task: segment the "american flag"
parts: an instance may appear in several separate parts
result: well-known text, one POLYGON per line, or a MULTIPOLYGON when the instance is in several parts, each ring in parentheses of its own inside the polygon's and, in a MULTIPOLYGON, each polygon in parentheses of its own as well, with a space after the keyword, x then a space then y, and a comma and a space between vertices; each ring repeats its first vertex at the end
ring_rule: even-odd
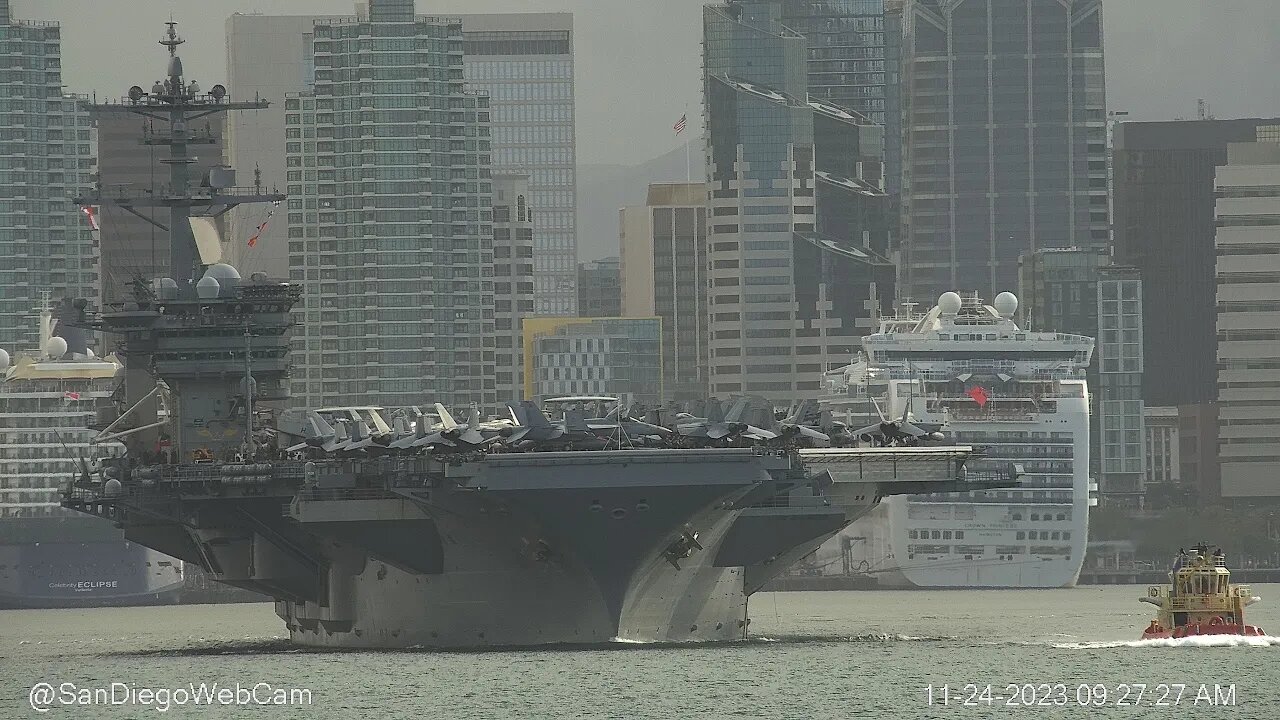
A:
POLYGON ((679 135, 685 130, 687 123, 687 112, 675 123, 673 127, 675 134, 679 135))

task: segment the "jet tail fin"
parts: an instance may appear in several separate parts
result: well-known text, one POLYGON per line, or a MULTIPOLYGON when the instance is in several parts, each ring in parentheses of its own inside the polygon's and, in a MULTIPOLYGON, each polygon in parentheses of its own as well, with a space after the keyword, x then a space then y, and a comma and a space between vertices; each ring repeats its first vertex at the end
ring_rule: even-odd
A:
POLYGON ((726 417, 722 404, 719 400, 712 398, 707 401, 706 405, 705 416, 708 422, 713 424, 724 422, 726 417))
POLYGON ((526 424, 524 409, 522 405, 508 402, 507 406, 511 420, 518 426, 525 426, 526 424))
POLYGON ((740 397, 732 403, 728 411, 723 414, 723 421, 728 422, 740 422, 744 413, 747 409, 750 401, 747 397, 740 397))
POLYGON ((530 427, 551 427, 551 423, 547 419, 537 404, 531 400, 526 400, 521 403, 524 416, 524 424, 530 427))
POLYGON ((439 415, 442 427, 447 430, 457 429, 458 425, 452 416, 441 403, 435 403, 434 406, 438 415, 439 415))

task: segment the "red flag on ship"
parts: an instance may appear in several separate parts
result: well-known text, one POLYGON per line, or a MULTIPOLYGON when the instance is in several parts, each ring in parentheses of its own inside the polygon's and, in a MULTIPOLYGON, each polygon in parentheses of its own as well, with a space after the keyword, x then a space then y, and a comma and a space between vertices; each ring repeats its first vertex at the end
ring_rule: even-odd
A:
POLYGON ((988 401, 989 396, 985 389, 980 386, 975 386, 967 390, 966 395, 973 399, 977 403, 980 408, 985 407, 988 401))
POLYGON ((91 231, 98 231, 100 228, 94 209, 90 206, 82 206, 81 211, 87 216, 91 231))
POLYGON ((69 391, 64 393, 64 398, 70 400, 78 401, 82 395, 78 392, 69 391))

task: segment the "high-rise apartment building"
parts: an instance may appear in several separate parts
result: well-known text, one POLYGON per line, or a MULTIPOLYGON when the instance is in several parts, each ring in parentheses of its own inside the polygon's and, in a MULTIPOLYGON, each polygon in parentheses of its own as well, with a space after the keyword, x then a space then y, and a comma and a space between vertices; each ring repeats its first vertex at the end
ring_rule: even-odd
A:
POLYGON ((1097 418, 1101 469, 1099 488, 1100 499, 1105 503, 1121 504, 1131 508, 1141 508, 1145 494, 1145 436, 1142 394, 1143 357, 1143 329, 1141 305, 1142 287, 1140 271, 1134 267, 1111 265, 1098 268, 1097 313, 1099 329, 1097 333, 1098 383, 1095 391, 1099 396, 1097 418))
MULTIPOLYGON (((1218 168, 1215 184, 1216 205, 1217 359, 1218 420, 1221 493, 1224 498, 1280 498, 1280 279, 1280 124, 1257 127, 1254 143, 1230 143, 1226 165, 1218 168)), ((1175 294, 1168 301, 1180 302, 1175 294)))
POLYGON ((904 135, 902 206, 904 216, 901 295, 928 300, 947 290, 975 290, 987 297, 1016 283, 1018 256, 1046 247, 1086 246, 1108 241, 1108 187, 1101 0, 907 0, 904 8, 901 84, 904 135))
POLYGON ((534 313, 550 315, 574 315, 577 311, 576 167, 573 38, 573 19, 570 13, 521 13, 461 15, 464 32, 464 74, 468 87, 490 95, 494 172, 528 175, 534 230, 534 313))
POLYGON ((706 185, 702 183, 656 183, 649 186, 645 205, 620 210, 621 286, 622 315, 629 317, 659 316, 662 322, 662 361, 663 385, 667 400, 694 400, 708 396, 709 368, 708 345, 706 185))
POLYGON ((496 408, 492 193, 488 97, 468 91, 463 80, 461 22, 413 16, 411 5, 372 2, 368 21, 354 17, 318 21, 311 29, 315 90, 285 100, 286 179, 300 187, 287 199, 290 278, 305 284, 294 343, 294 394, 298 403, 313 406, 343 404, 407 406, 434 399, 455 408, 474 402, 486 408, 496 408))
POLYGON ((1119 123, 1113 132, 1114 172, 1114 253, 1116 262, 1140 268, 1143 281, 1144 361, 1144 399, 1148 405, 1179 406, 1212 402, 1217 397, 1215 241, 1215 174, 1219 166, 1226 164, 1228 143, 1254 143, 1258 126, 1280 124, 1280 120, 1221 120, 1119 123))
POLYGON ((528 177, 520 175, 493 174, 493 247, 494 271, 495 375, 498 404, 524 400, 522 319, 533 314, 534 252, 532 209, 529 205, 530 190, 528 177))
POLYGON ((704 56, 709 206, 709 232, 711 393, 754 393, 782 402, 821 393, 821 372, 847 363, 883 305, 892 297, 893 267, 884 257, 888 245, 887 200, 882 184, 883 129, 858 113, 808 97, 807 39, 782 23, 779 3, 759 0, 704 7, 704 56))
MULTIPOLYGON (((450 16, 463 22, 463 71, 468 88, 489 93, 492 150, 488 155, 496 172, 529 176, 535 233, 535 313, 569 315, 576 313, 576 192, 572 17, 562 12, 450 16)), ((235 14, 227 20, 228 82, 238 97, 282 98, 308 90, 314 83, 310 51, 312 27, 322 17, 310 15, 286 16, 235 14)), ((244 185, 255 167, 260 168, 263 186, 289 190, 285 167, 284 109, 278 103, 268 110, 232 117, 228 131, 228 163, 238 169, 244 185)), ((279 276, 288 270, 284 223, 271 223, 253 250, 242 243, 231 249, 233 263, 279 276)), ((235 227, 252 229, 263 220, 260 211, 250 209, 235 215, 235 227)))
POLYGON ((40 310, 42 291, 50 292, 52 297, 95 298, 99 296, 98 256, 87 221, 71 200, 87 191, 93 184, 94 137, 84 99, 64 95, 61 68, 61 27, 54 22, 19 20, 10 17, 8 2, 0 5, 0 111, 0 289, 0 346, 11 353, 35 348, 39 341, 32 315, 40 310))

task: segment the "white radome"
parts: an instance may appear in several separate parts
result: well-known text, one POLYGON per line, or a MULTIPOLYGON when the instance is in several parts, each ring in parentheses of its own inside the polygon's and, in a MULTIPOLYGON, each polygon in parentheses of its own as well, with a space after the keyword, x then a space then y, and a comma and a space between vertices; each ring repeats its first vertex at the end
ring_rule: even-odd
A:
POLYGON ((224 263, 216 263, 209 266, 205 272, 205 276, 212 277, 220 282, 228 279, 237 280, 241 279, 239 272, 231 265, 224 263))
POLYGON ((46 342, 45 351, 48 357, 52 359, 57 359, 62 357, 67 353, 68 347, 66 340, 60 337, 52 337, 46 342))
POLYGON ((962 299, 957 293, 949 291, 939 296, 937 304, 942 315, 954 315, 958 313, 962 305, 962 299))
POLYGON ((10 364, 10 358, 9 354, 6 350, 0 349, 0 371, 6 370, 10 364))
POLYGON ((221 287, 219 281, 210 275, 206 275, 197 282, 196 287, 197 294, 200 299, 213 299, 218 297, 221 287))
POLYGON ((1018 299, 1012 292, 1002 292, 995 297, 993 303, 993 307, 1000 316, 1004 318, 1011 318, 1017 310, 1019 303, 1018 299))

